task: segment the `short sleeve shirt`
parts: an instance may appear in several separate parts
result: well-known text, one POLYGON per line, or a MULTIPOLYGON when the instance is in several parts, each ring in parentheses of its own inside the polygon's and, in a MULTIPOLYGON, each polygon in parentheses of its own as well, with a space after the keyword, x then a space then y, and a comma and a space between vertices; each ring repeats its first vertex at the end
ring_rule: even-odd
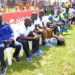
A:
POLYGON ((19 30, 19 36, 24 35, 25 37, 28 36, 31 30, 30 31, 30 27, 26 27, 24 23, 25 22, 21 23, 19 30))
POLYGON ((45 27, 49 21, 50 23, 48 16, 44 16, 42 22, 44 23, 45 27))
POLYGON ((36 25, 42 26, 43 19, 40 19, 39 16, 36 22, 35 21, 36 25))

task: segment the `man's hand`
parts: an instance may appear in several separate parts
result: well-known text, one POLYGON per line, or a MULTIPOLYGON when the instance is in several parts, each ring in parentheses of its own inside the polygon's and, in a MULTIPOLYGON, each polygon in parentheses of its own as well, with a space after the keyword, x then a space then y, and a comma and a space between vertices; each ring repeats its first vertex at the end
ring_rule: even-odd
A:
POLYGON ((8 44, 14 41, 14 39, 10 39, 12 40, 4 40, 3 42, 4 44, 8 44))
POLYGON ((12 41, 8 40, 4 40, 3 42, 4 44, 8 44, 12 41))
POLYGON ((64 19, 65 22, 69 20, 68 19, 64 19))
POLYGON ((14 40, 14 38, 9 41, 13 42, 14 40))
POLYGON ((52 26, 56 28, 57 26, 58 25, 54 25, 52 26))
POLYGON ((39 38, 37 37, 33 37, 33 40, 37 40, 39 38))
POLYGON ((70 16, 67 18, 70 20, 73 18, 70 16))
POLYGON ((62 24, 62 22, 59 22, 58 25, 61 26, 62 24))

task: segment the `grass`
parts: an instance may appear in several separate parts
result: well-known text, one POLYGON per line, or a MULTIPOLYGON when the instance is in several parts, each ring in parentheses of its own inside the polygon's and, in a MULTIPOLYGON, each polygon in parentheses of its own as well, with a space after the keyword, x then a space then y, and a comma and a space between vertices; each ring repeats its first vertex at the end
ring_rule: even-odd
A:
POLYGON ((65 35, 64 37, 66 41, 66 45, 64 46, 60 46, 49 48, 50 49, 40 46, 40 48, 46 53, 40 57, 37 57, 33 56, 31 57, 35 60, 34 61, 33 63, 28 63, 26 60, 25 54, 22 58, 21 56, 21 63, 15 63, 13 60, 13 64, 12 66, 8 66, 8 71, 7 69, 6 75, 75 75, 75 27, 73 27, 73 30, 70 30, 72 33, 68 35, 65 35))
MULTIPOLYGON (((8 8, 7 7, 6 12, 15 12, 16 11, 15 8, 8 8)), ((30 10, 34 10, 34 7, 32 6, 30 6, 30 10)), ((27 8, 25 7, 24 6, 25 9, 24 10, 27 8)), ((2 10, 3 12, 3 7, 2 10)))

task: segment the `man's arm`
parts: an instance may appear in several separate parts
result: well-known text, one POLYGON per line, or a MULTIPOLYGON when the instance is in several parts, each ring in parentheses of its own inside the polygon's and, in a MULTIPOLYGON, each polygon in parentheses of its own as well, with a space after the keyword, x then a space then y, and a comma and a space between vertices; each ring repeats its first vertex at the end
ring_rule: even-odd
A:
POLYGON ((24 40, 37 40, 39 38, 37 37, 26 37, 23 35, 21 35, 20 38, 24 40))
POLYGON ((11 36, 10 39, 13 39, 14 37, 14 33, 12 29, 8 23, 8 28, 11 36))
POLYGON ((1 41, 5 44, 8 44, 14 41, 14 34, 12 29, 8 23, 7 26, 10 33, 10 37, 9 40, 5 40, 1 41))

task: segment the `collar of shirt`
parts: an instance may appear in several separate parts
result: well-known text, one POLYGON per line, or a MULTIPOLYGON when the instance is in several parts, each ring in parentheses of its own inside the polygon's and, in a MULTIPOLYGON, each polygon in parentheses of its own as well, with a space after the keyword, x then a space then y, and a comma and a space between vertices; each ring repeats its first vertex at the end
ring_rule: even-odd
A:
POLYGON ((34 20, 33 19, 32 24, 34 24, 34 20))
POLYGON ((41 22, 42 20, 42 18, 39 14, 39 18, 41 22))
POLYGON ((25 22, 24 25, 26 28, 27 30, 28 28, 28 27, 25 22))
POLYGON ((2 22, 2 24, 0 26, 3 26, 4 24, 4 22, 2 22))

